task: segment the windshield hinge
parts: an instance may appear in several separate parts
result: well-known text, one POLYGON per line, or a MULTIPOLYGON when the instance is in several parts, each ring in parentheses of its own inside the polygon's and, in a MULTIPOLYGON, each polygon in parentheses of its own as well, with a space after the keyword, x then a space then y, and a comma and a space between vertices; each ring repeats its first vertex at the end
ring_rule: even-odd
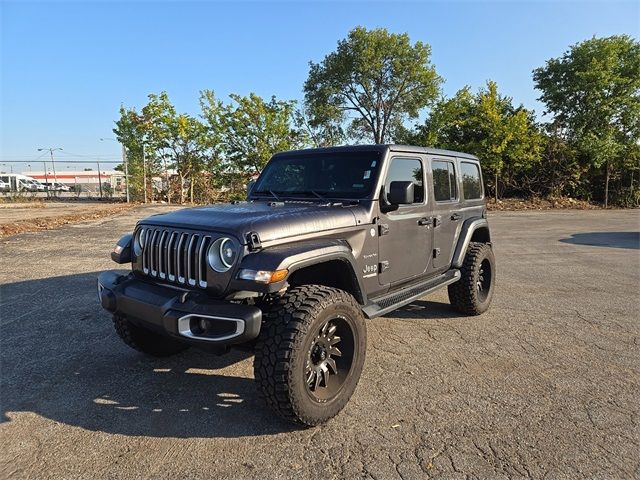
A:
POLYGON ((247 239, 249 250, 252 251, 258 250, 262 248, 260 238, 257 232, 249 232, 247 235, 247 239))

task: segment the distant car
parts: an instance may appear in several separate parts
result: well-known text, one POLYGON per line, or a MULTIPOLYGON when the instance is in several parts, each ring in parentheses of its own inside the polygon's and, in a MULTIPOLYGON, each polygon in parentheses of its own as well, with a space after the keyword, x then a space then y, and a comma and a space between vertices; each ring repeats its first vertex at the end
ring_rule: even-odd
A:
POLYGON ((67 192, 71 190, 70 187, 64 184, 57 182, 43 182, 42 184, 44 185, 44 189, 48 191, 58 191, 67 192))
POLYGON ((2 180, 0 180, 0 192, 9 192, 11 189, 10 184, 2 180))
POLYGON ((34 192, 38 191, 38 187, 35 183, 28 180, 20 179, 18 180, 19 190, 21 191, 34 192))
POLYGON ((45 186, 41 183, 36 180, 32 180, 31 183, 35 188, 34 187, 33 191, 45 191, 45 186))

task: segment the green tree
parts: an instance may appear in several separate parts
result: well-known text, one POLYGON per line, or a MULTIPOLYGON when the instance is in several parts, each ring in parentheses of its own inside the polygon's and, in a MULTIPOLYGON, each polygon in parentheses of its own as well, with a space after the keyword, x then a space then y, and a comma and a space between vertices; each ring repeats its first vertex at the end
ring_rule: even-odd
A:
POLYGON ((542 137, 535 124, 532 112, 521 106, 514 107, 511 98, 499 94, 496 83, 489 80, 486 87, 481 89, 474 95, 468 86, 459 90, 453 98, 440 100, 432 110, 424 125, 418 127, 415 132, 405 132, 402 140, 410 143, 468 152, 477 155, 480 159, 486 176, 492 177, 489 184, 497 201, 500 180, 508 187, 514 187, 521 172, 534 168, 541 159, 542 137))
POLYGON ((145 134, 141 126, 142 122, 140 114, 134 109, 121 106, 119 110, 120 117, 115 123, 116 125, 113 131, 118 141, 125 146, 127 152, 128 174, 128 179, 131 195, 134 200, 141 200, 144 196, 143 186, 145 169, 143 163, 143 152, 144 138, 145 134))
POLYGON ((358 26, 348 34, 347 38, 338 42, 337 50, 327 55, 319 64, 311 62, 309 75, 304 86, 306 108, 310 114, 310 124, 313 128, 323 125, 336 127, 348 122, 348 133, 355 138, 370 138, 376 143, 383 143, 394 136, 396 129, 400 128, 405 120, 417 118, 420 110, 429 105, 438 97, 441 80, 430 60, 431 49, 429 45, 419 42, 412 45, 407 34, 393 34, 382 28, 371 30, 358 26))
POLYGON ((307 106, 294 110, 294 123, 302 136, 302 144, 317 148, 333 146, 342 144, 347 139, 343 128, 341 124, 333 122, 329 122, 319 123, 315 122, 307 106))
POLYGON ((218 176, 232 191, 232 195, 244 190, 244 186, 249 177, 260 172, 274 153, 301 147, 304 142, 304 135, 293 126, 293 118, 295 102, 278 100, 273 96, 268 102, 252 92, 247 96, 230 94, 231 102, 226 104, 218 100, 211 91, 204 91, 201 95, 202 116, 206 120, 210 135, 218 135, 221 161, 218 176))
POLYGON ((604 189, 604 203, 609 206, 609 180, 621 170, 637 171, 638 165, 634 158, 640 137, 640 43, 625 34, 604 38, 593 38, 571 46, 561 57, 548 60, 544 66, 534 70, 533 77, 536 88, 542 92, 540 99, 547 106, 547 112, 553 115, 556 123, 562 126, 567 139, 578 147, 591 169, 604 169, 605 184, 604 189))
POLYGON ((149 148, 149 155, 162 163, 162 169, 166 175, 167 200, 171 201, 171 184, 167 168, 174 168, 178 174, 179 180, 178 190, 180 203, 184 203, 186 190, 188 189, 190 203, 194 201, 194 189, 196 184, 202 177, 206 169, 211 166, 211 160, 208 156, 208 150, 211 144, 207 136, 207 127, 198 119, 186 114, 178 114, 175 108, 171 103, 165 91, 158 95, 149 95, 149 101, 142 111, 145 122, 149 148))

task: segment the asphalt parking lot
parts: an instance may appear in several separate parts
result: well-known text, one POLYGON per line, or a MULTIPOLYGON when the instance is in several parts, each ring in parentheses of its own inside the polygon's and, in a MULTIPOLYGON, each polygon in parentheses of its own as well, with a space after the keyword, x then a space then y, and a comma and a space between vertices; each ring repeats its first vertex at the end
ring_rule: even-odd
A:
POLYGON ((640 478, 640 211, 569 211, 493 213, 490 218, 498 267, 498 281, 492 309, 480 318, 459 317, 448 306, 445 292, 440 292, 368 324, 369 343, 364 373, 354 396, 344 411, 325 426, 301 430, 275 418, 259 399, 253 385, 252 357, 239 352, 220 357, 191 350, 170 359, 151 360, 121 344, 96 300, 95 279, 97 272, 114 267, 107 255, 118 237, 131 229, 137 218, 163 209, 139 207, 116 217, 3 239, 0 254, 0 351, 1 357, 0 478, 430 478, 640 478))

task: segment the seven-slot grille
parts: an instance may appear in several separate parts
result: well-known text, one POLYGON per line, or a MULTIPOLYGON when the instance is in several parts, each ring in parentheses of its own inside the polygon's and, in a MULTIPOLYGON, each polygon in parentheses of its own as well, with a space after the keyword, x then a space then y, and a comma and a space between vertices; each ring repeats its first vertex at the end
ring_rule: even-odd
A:
POLYGON ((172 282, 207 288, 207 251, 211 241, 211 236, 199 234, 144 227, 144 244, 142 248, 142 269, 145 274, 172 282))

